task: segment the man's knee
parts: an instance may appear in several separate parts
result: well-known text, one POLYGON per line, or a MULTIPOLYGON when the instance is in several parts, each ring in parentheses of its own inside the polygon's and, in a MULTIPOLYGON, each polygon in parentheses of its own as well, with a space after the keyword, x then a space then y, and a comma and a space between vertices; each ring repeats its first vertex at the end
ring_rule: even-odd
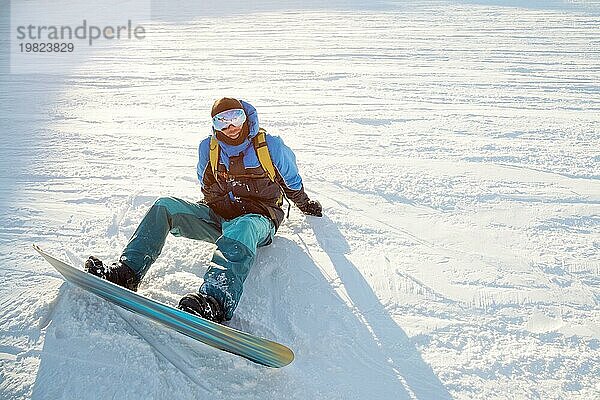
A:
POLYGON ((154 206, 162 206, 170 210, 171 209, 175 208, 175 205, 178 204, 178 199, 177 199, 173 197, 160 197, 155 201, 154 206))
POLYGON ((197 214, 197 210, 196 205, 175 197, 160 197, 155 201, 154 206, 157 207, 163 207, 167 210, 169 214, 190 214, 194 215, 197 214))

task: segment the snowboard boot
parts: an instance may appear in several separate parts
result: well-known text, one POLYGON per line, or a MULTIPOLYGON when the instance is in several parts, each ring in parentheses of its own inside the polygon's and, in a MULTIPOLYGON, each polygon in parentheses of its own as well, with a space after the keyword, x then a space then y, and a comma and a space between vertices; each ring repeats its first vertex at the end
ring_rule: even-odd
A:
POLYGON ((89 273, 128 289, 135 292, 138 288, 139 282, 133 270, 125 264, 120 261, 109 266, 104 264, 101 260, 91 255, 86 261, 84 266, 84 270, 89 273))
POLYGON ((224 310, 217 300, 210 296, 200 293, 191 293, 185 295, 180 301, 177 308, 184 311, 214 322, 219 323, 224 322, 224 310))

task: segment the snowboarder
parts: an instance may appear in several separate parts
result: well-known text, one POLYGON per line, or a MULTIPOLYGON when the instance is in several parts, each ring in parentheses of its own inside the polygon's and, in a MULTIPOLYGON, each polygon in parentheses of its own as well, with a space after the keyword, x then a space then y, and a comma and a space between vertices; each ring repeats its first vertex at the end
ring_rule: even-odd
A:
POLYGON ((212 109, 212 134, 200 143, 197 173, 204 199, 195 203, 173 197, 160 197, 148 211, 122 253, 118 262, 108 265, 92 255, 86 260, 84 270, 135 292, 141 280, 160 254, 168 234, 215 243, 217 246, 198 292, 185 295, 179 302, 178 308, 216 322, 230 321, 242 295, 244 282, 255 259, 257 248, 270 244, 284 217, 282 206, 284 194, 306 215, 322 216, 322 207, 318 201, 310 200, 304 190, 293 152, 279 137, 268 135, 259 125, 256 109, 247 102, 231 98, 221 98, 214 103, 212 109))

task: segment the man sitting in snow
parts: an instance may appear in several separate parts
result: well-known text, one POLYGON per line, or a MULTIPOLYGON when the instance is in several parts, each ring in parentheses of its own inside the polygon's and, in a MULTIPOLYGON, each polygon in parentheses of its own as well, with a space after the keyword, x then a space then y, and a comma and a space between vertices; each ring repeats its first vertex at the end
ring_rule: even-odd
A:
POLYGON ((93 256, 86 260, 85 271, 135 291, 141 280, 160 254, 168 234, 216 243, 217 247, 204 277, 204 281, 198 292, 185 295, 179 302, 178 308, 216 322, 230 320, 242 294, 244 282, 255 259, 257 248, 270 244, 284 216, 282 205, 283 195, 292 200, 301 211, 309 215, 322 216, 322 207, 318 201, 310 200, 304 190, 292 150, 278 137, 267 135, 259 126, 256 109, 249 103, 231 98, 222 98, 214 103, 211 113, 213 124, 212 135, 200 142, 197 172, 205 199, 195 204, 172 196, 159 198, 146 214, 121 255, 119 261, 109 266, 93 256))

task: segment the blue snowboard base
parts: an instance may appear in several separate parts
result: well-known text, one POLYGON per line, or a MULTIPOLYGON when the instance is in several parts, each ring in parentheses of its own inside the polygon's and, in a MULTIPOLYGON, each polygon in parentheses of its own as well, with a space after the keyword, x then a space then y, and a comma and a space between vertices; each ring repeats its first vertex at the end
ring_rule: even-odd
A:
POLYGON ((67 281, 108 301, 137 314, 141 315, 210 346, 241 356, 259 364, 276 368, 282 367, 292 362, 294 358, 293 352, 287 347, 275 342, 254 336, 214 322, 204 319, 154 300, 148 298, 74 267, 49 255, 37 245, 33 245, 34 249, 60 273, 67 281))

